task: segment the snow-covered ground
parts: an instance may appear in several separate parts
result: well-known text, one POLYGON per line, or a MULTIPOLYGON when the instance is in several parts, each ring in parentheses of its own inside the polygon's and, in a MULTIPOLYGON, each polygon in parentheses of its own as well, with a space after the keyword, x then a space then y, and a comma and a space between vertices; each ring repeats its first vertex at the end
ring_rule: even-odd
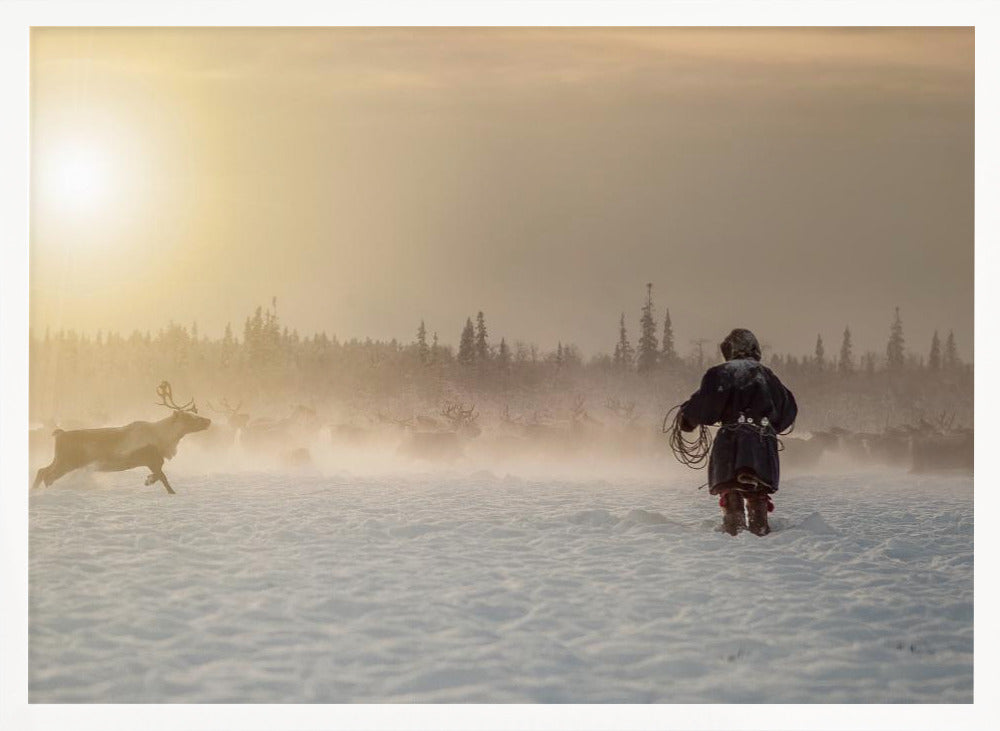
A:
POLYGON ((142 485, 142 471, 108 475, 74 474, 30 496, 30 701, 39 702, 971 702, 973 650, 973 494, 971 477, 917 477, 901 473, 788 476, 778 496, 771 537, 716 533, 719 511, 712 496, 694 490, 702 474, 673 474, 661 479, 536 479, 474 471, 383 476, 186 473, 167 469, 178 495, 142 485))

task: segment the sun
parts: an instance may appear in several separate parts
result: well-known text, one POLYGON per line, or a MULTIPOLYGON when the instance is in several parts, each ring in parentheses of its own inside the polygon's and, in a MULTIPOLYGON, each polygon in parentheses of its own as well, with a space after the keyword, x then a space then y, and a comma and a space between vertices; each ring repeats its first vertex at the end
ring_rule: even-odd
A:
POLYGON ((99 148, 89 145, 75 144, 66 145, 46 156, 45 163, 40 171, 41 191, 45 197, 62 209, 83 212, 93 211, 98 208, 107 191, 108 181, 108 161, 99 148))

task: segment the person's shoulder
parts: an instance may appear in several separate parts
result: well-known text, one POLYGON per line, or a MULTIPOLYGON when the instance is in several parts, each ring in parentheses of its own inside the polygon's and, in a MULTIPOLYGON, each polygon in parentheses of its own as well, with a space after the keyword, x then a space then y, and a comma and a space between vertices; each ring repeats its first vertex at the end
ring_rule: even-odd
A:
POLYGON ((722 388, 742 382, 758 364, 754 360, 734 359, 710 367, 706 372, 703 379, 705 383, 722 388))
POLYGON ((761 368, 768 376, 778 377, 770 367, 760 363, 761 368))
POLYGON ((736 358, 713 367, 710 371, 715 371, 720 374, 733 375, 742 374, 762 369, 766 372, 770 372, 763 364, 756 360, 751 358, 736 358))
POLYGON ((728 361, 709 367, 704 374, 704 379, 714 380, 725 376, 731 372, 728 367, 731 361, 728 361))
POLYGON ((784 386, 783 382, 777 374, 772 370, 769 367, 761 365, 764 371, 768 378, 784 386))

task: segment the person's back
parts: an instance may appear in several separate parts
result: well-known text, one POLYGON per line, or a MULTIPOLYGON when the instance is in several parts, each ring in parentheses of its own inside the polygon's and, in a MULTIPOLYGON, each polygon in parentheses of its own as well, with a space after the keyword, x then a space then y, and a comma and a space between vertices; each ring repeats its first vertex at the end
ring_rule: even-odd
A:
POLYGON ((719 345, 727 362, 711 368, 705 373, 700 387, 681 408, 681 426, 685 431, 718 423, 720 427, 714 441, 709 464, 709 492, 720 496, 726 531, 734 535, 744 526, 744 498, 750 519, 750 529, 759 536, 768 533, 767 512, 773 506, 769 496, 777 491, 780 477, 777 434, 791 427, 797 415, 797 405, 793 396, 772 371, 760 363, 760 347, 750 330, 736 329, 719 345))

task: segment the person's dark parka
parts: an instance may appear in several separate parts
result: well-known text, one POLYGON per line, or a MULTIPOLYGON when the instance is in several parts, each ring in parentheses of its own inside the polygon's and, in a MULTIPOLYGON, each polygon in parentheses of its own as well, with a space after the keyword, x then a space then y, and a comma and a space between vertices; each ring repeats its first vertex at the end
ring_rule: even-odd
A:
POLYGON ((748 330, 734 330, 721 346, 727 362, 711 368, 705 373, 700 387, 681 408, 682 429, 689 432, 700 425, 722 424, 715 437, 709 463, 709 488, 734 481, 739 471, 750 469, 775 492, 779 482, 779 463, 776 433, 784 431, 792 425, 797 415, 797 405, 794 397, 771 370, 759 362, 760 351, 754 336, 748 330), (746 419, 752 419, 755 426, 736 426, 741 415, 746 419), (770 426, 762 430, 758 427, 766 416, 770 426))

